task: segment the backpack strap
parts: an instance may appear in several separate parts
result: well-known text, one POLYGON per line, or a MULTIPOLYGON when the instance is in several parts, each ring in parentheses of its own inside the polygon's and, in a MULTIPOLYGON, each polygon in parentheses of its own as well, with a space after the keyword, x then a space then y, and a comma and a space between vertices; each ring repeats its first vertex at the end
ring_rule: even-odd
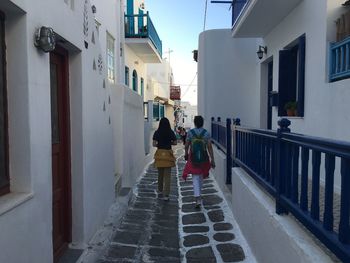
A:
POLYGON ((206 130, 204 128, 201 133, 199 135, 200 137, 204 137, 204 136, 206 132, 206 130))
POLYGON ((203 129, 200 134, 195 134, 197 133, 193 130, 195 129, 191 129, 190 131, 193 136, 193 137, 198 138, 203 138, 206 132, 206 131, 207 130, 203 129))

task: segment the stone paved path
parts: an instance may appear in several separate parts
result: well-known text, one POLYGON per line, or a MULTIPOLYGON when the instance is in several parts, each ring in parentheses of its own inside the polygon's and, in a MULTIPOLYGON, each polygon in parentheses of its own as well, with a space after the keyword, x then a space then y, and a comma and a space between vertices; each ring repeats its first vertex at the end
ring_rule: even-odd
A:
MULTIPOLYGON (((123 262, 128 263, 150 262, 159 263, 178 263, 182 262, 193 263, 232 262, 256 262, 248 249, 248 257, 245 251, 248 247, 242 238, 238 228, 228 210, 227 206, 212 179, 205 180, 203 194, 203 207, 199 209, 194 208, 191 180, 184 182, 180 178, 185 161, 181 157, 178 162, 178 167, 172 169, 172 178, 170 198, 168 202, 158 198, 156 193, 157 187, 157 170, 151 165, 139 182, 134 192, 134 196, 126 213, 119 224, 108 247, 103 256, 96 262, 101 263, 123 262), (181 195, 177 189, 181 190, 181 195)), ((178 150, 178 156, 184 151, 178 150)))
POLYGON ((171 200, 167 202, 157 198, 156 192, 157 188, 157 172, 154 168, 150 167, 138 184, 134 198, 131 203, 118 228, 106 253, 99 262, 111 263, 116 262, 160 262, 177 263, 181 262, 179 247, 178 220, 178 194, 176 178, 176 169, 172 170, 171 200))
MULTIPOLYGON (((181 207, 180 214, 180 238, 182 246, 181 250, 185 257, 187 263, 213 262, 256 262, 239 230, 237 225, 225 201, 221 192, 213 179, 209 178, 204 180, 202 193, 203 203, 201 208, 195 208, 194 203, 192 181, 190 177, 186 182, 182 180, 179 181, 180 195, 179 202, 181 207)), ((181 174, 185 164, 184 158, 179 158, 178 165, 179 174, 181 174)))

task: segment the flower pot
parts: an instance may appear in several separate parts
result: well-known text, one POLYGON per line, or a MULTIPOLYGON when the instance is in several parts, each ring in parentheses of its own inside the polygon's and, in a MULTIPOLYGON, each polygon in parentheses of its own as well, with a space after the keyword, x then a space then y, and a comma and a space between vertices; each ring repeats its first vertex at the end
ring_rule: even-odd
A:
POLYGON ((287 116, 296 116, 296 110, 292 109, 287 109, 287 116))

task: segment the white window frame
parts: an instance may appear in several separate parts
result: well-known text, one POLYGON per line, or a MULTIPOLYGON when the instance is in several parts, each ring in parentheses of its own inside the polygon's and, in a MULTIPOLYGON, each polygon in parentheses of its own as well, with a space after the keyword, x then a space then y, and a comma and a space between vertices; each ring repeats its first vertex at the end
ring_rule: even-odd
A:
POLYGON ((106 43, 107 57, 106 62, 107 60, 107 73, 108 79, 110 83, 115 83, 115 43, 115 39, 107 30, 106 35, 106 43))

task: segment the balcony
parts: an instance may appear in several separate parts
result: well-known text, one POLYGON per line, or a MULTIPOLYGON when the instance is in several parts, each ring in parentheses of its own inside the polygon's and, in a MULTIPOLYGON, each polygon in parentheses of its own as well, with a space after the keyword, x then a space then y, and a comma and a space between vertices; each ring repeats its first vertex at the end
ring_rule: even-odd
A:
POLYGON ((264 37, 288 15, 302 0, 290 0, 286 1, 276 0, 251 0, 243 1, 237 1, 234 7, 233 21, 233 37, 264 37))
POLYGON ((125 15, 125 32, 126 44, 146 63, 161 63, 162 57, 162 43, 154 26, 148 12, 144 14, 125 15))
POLYGON ((350 78, 350 37, 348 37, 343 40, 335 43, 330 44, 330 62, 329 60, 330 66, 329 65, 330 72, 330 80, 331 82, 343 79, 350 78))

